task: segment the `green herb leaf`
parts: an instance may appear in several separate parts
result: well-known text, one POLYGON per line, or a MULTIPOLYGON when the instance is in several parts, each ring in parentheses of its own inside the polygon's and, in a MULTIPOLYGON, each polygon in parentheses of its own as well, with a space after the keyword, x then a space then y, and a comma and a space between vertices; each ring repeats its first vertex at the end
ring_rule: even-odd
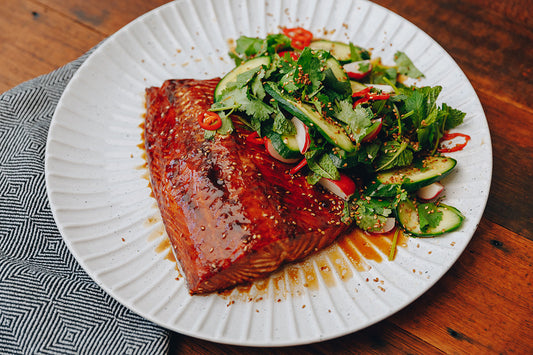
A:
POLYGON ((324 61, 321 54, 322 51, 314 51, 307 47, 305 47, 297 61, 297 69, 294 74, 294 82, 304 89, 304 92, 309 95, 313 95, 320 88, 325 77, 324 69, 324 61))
POLYGON ((417 79, 425 76, 421 71, 417 69, 409 57, 403 52, 397 51, 394 56, 394 60, 398 68, 398 72, 411 78, 417 79))
POLYGON ((363 197, 355 201, 352 208, 355 212, 350 215, 355 216, 355 221, 359 228, 371 232, 380 230, 388 217, 392 214, 392 208, 389 200, 379 199, 367 197, 363 197))
POLYGON ((427 231, 428 228, 436 228, 439 224, 441 222, 443 213, 437 210, 437 207, 432 203, 422 203, 424 204, 419 204, 417 209, 419 218, 420 229, 423 231, 427 231))
POLYGON ((463 123, 464 118, 466 115, 466 113, 461 111, 457 109, 452 108, 445 103, 443 103, 442 106, 441 112, 446 115, 444 119, 443 119, 445 123, 444 126, 444 130, 448 130, 454 128, 462 123, 463 123))
POLYGON ((369 77, 370 83, 379 84, 390 84, 388 83, 396 84, 397 78, 398 73, 396 68, 384 66, 378 63, 374 63, 369 77))
POLYGON ((337 110, 334 116, 339 120, 343 122, 347 125, 347 130, 351 137, 358 143, 368 134, 368 130, 372 125, 371 119, 375 116, 370 108, 365 108, 359 105, 353 110, 351 102, 347 100, 344 100, 337 103, 337 110))
POLYGON ((281 135, 296 135, 296 129, 293 123, 285 117, 285 116, 279 108, 277 102, 274 102, 273 105, 275 109, 273 125, 272 130, 277 133, 281 135))
POLYGON ((291 39, 287 36, 283 34, 270 34, 266 36, 267 48, 267 52, 271 55, 272 55, 277 52, 281 51, 285 49, 291 48, 291 39))
POLYGON ((349 45, 350 47, 351 61, 354 62, 370 59, 370 53, 366 50, 358 46, 357 46, 350 42, 349 45))
POLYGON ((381 154, 377 160, 376 165, 376 171, 386 170, 394 167, 401 166, 405 166, 411 164, 413 159, 413 155, 412 150, 408 149, 409 145, 406 141, 401 142, 395 141, 389 141, 382 146, 380 150, 381 154))
POLYGON ((237 39, 235 51, 239 54, 243 54, 248 58, 266 52, 267 48, 267 44, 266 39, 254 38, 252 37, 242 36, 237 39))
POLYGON ((307 163, 307 165, 311 171, 320 176, 334 180, 340 180, 340 174, 337 168, 336 168, 328 154, 324 154, 319 150, 313 150, 313 151, 306 153, 305 156, 307 163))

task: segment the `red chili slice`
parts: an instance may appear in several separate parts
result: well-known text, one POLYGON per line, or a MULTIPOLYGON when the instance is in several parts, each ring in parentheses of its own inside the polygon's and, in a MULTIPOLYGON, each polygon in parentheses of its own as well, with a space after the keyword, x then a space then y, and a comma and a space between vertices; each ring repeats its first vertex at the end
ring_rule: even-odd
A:
POLYGON ((358 105, 364 103, 369 102, 369 101, 368 97, 364 97, 354 102, 353 107, 354 108, 358 105))
POLYGON ((256 131, 250 134, 246 137, 246 141, 250 143, 260 145, 264 144, 264 138, 259 136, 259 135, 256 131))
POLYGON ((470 136, 465 134, 459 133, 445 133, 441 139, 440 141, 441 145, 444 142, 449 141, 455 138, 460 137, 464 138, 464 142, 460 143, 456 143, 456 144, 448 148, 449 147, 442 147, 438 149, 439 152, 446 153, 459 151, 463 149, 471 138, 470 136))
POLYGON ((352 94, 352 97, 363 97, 367 95, 370 91, 371 89, 370 85, 369 87, 366 87, 366 88, 352 94))
POLYGON ((386 100, 390 98, 390 94, 388 93, 383 93, 379 94, 373 93, 370 92, 370 87, 368 87, 364 89, 353 94, 352 93, 352 97, 361 97, 361 98, 354 102, 353 106, 354 108, 358 105, 364 103, 365 103, 371 100, 375 101, 378 100, 386 100))
POLYGON ((300 27, 295 28, 284 28, 283 33, 291 39, 291 45, 296 49, 302 49, 306 47, 312 42, 313 34, 309 31, 300 27))
POLYGON ((291 169, 290 169, 289 173, 293 175, 303 168, 307 163, 306 159, 304 158, 295 166, 291 169))
POLYGON ((202 114, 198 117, 198 121, 201 128, 208 130, 215 130, 219 129, 222 125, 222 119, 217 113, 209 111, 207 111, 203 114, 202 114))
POLYGON ((367 96, 368 99, 373 100, 386 100, 390 98, 390 94, 386 93, 378 94, 369 93, 367 96))

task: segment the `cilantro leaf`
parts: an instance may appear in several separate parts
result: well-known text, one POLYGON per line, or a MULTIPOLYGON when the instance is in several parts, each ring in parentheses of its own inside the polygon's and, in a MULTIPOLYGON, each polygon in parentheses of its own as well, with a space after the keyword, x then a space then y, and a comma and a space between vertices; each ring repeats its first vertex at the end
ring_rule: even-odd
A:
POLYGON ((411 78, 417 79, 425 76, 421 71, 417 69, 409 57, 403 52, 397 51, 394 56, 394 60, 398 68, 398 72, 411 78))
POLYGON ((375 116, 370 108, 365 108, 360 105, 358 105, 354 110, 349 100, 344 100, 337 103, 337 109, 335 116, 337 119, 347 124, 347 130, 351 138, 358 142, 367 135, 369 129, 372 125, 371 119, 375 116))
POLYGON ((267 48, 267 52, 272 55, 273 54, 282 50, 286 49, 291 48, 291 39, 287 36, 283 34, 270 34, 266 36, 267 48))
POLYGON ((308 47, 305 47, 297 61, 297 69, 294 74, 294 82, 298 84, 308 95, 312 95, 319 90, 325 77, 324 69, 324 62, 320 55, 321 52, 316 53, 308 47))
POLYGON ((370 55, 368 51, 358 46, 357 46, 350 42, 349 44, 350 48, 350 58, 352 62, 356 62, 364 60, 370 59, 370 55))
POLYGON ((379 63, 374 63, 369 77, 370 83, 379 84, 396 84, 397 78, 398 73, 396 68, 384 66, 379 63))
POLYGON ((241 54, 248 58, 265 52, 267 48, 267 44, 266 39, 255 38, 251 37, 244 36, 240 36, 237 40, 235 49, 236 53, 241 54))
POLYGON ((417 209, 419 218, 420 229, 425 232, 429 228, 436 228, 442 220, 443 213, 437 210, 437 207, 432 203, 422 203, 424 204, 419 204, 417 209))
POLYGON ((293 123, 285 117, 285 116, 279 108, 277 102, 273 101, 273 105, 275 109, 274 115, 274 119, 272 129, 275 132, 281 135, 296 135, 296 129, 293 123))
MULTIPOLYGON (((224 102, 228 106, 235 107, 239 111, 243 112, 259 121, 264 121, 270 118, 270 114, 274 113, 274 109, 262 101, 249 94, 247 86, 242 88, 235 88, 232 90, 224 92, 220 102, 224 102)), ((251 123, 255 127, 257 123, 251 123)))
POLYGON ((355 221, 358 227, 366 231, 372 232, 380 230, 385 222, 387 217, 391 215, 393 210, 390 201, 381 199, 366 197, 362 197, 354 202, 352 206, 353 214, 350 214, 355 217, 355 221))

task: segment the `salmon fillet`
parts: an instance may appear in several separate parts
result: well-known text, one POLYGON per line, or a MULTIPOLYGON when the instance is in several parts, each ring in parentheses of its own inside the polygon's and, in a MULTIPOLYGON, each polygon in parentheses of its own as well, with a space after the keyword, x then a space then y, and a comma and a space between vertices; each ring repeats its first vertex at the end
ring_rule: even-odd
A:
POLYGON ((213 140, 206 140, 197 120, 212 104, 214 88, 220 79, 200 80, 167 80, 161 87, 151 87, 146 90, 147 112, 145 122, 145 144, 152 188, 174 253, 184 275, 191 294, 206 293, 224 289, 268 275, 277 269, 284 263, 302 259, 332 243, 347 227, 341 220, 343 201, 336 196, 307 183, 306 177, 300 174, 291 175, 286 172, 292 167, 271 158, 263 146, 245 141, 248 133, 243 127, 236 124, 236 131, 228 136, 217 135, 213 140))

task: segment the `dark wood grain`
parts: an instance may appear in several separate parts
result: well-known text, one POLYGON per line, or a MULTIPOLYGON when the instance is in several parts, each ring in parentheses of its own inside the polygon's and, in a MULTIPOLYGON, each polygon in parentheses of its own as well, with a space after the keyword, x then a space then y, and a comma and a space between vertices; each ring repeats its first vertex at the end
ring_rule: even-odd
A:
MULTIPOLYGON (((484 108, 491 133, 494 166, 491 191, 483 218, 471 242, 456 263, 435 286, 413 303, 388 319, 356 333, 320 343, 288 348, 249 348, 217 344, 177 334, 172 337, 171 352, 177 354, 307 354, 458 353, 533 353, 532 269, 533 229, 531 183, 533 179, 533 22, 532 18, 533 0, 490 1, 486 0, 439 0, 431 1, 409 0, 378 0, 374 1, 412 22, 436 40, 458 63, 472 83, 484 108)), ((0 91, 4 91, 28 79, 48 72, 76 58, 138 16, 163 4, 166 0, 91 0, 5 0, 0 15, 0 91)))

